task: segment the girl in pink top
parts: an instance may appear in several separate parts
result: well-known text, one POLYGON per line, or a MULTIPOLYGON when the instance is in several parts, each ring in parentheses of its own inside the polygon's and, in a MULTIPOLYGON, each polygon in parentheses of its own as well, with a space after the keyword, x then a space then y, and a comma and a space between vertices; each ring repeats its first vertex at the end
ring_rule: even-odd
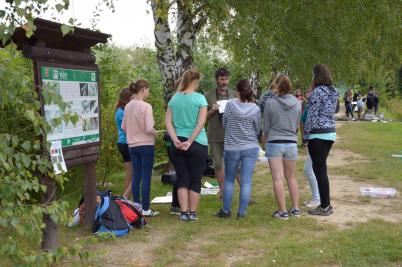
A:
POLYGON ((134 95, 131 100, 126 106, 124 112, 124 116, 122 124, 122 128, 126 133, 126 137, 133 169, 135 170, 132 177, 132 190, 134 201, 142 204, 142 212, 144 216, 155 216, 160 213, 151 209, 150 208, 150 197, 151 179, 154 160, 154 155, 155 133, 152 106, 144 101, 149 95, 149 85, 147 81, 139 78, 135 83, 131 83, 129 87, 130 90, 134 95))

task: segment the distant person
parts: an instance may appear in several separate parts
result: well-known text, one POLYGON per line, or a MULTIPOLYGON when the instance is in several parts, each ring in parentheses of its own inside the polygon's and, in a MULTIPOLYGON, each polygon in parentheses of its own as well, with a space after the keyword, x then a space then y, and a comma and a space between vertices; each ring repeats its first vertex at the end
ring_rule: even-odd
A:
POLYGON ((364 110, 364 104, 363 97, 361 96, 359 96, 357 100, 357 105, 356 103, 357 107, 358 119, 360 120, 362 119, 362 115, 364 110))
POLYGON ((227 103, 223 116, 223 125, 225 129, 224 146, 225 177, 223 189, 223 207, 216 215, 222 218, 226 218, 231 216, 231 209, 234 186, 234 182, 238 169, 241 163, 239 206, 237 213, 237 218, 245 218, 246 212, 251 195, 252 187, 252 178, 256 160, 259 152, 258 137, 261 126, 261 117, 259 108, 253 101, 253 91, 248 80, 239 80, 236 87, 239 98, 233 99, 227 103))
POLYGON ((377 117, 379 105, 379 96, 377 91, 374 91, 373 102, 373 107, 374 113, 377 117))
POLYGON ((132 189, 134 202, 142 204, 142 214, 145 216, 155 216, 160 213, 150 208, 150 201, 151 181, 154 159, 155 137, 156 132, 154 128, 154 120, 152 106, 148 103, 145 102, 150 92, 149 84, 146 80, 140 79, 135 82, 130 84, 129 89, 134 95, 131 100, 127 105, 125 109, 124 116, 122 124, 122 128, 126 133, 130 156, 134 170, 132 178, 132 189))
POLYGON ((199 204, 201 188, 201 180, 203 172, 205 168, 208 155, 208 141, 204 126, 206 121, 208 104, 204 96, 197 92, 199 83, 201 77, 200 73, 192 69, 185 71, 182 76, 182 80, 177 91, 169 102, 165 118, 166 127, 173 142, 171 149, 171 154, 174 166, 176 171, 178 194, 181 212, 180 219, 183 221, 194 221, 198 220, 197 211, 199 204))
POLYGON ((366 100, 366 106, 367 108, 363 116, 364 117, 367 113, 372 114, 373 114, 375 102, 374 97, 374 90, 372 86, 369 86, 369 88, 366 100))
POLYGON ((354 118, 353 112, 352 108, 353 94, 351 89, 348 89, 346 93, 344 98, 346 111, 345 118, 348 119, 349 119, 349 115, 353 120, 354 118))
POLYGON ((361 95, 359 91, 355 91, 357 92, 354 92, 353 96, 352 109, 354 111, 355 111, 355 107, 356 109, 358 99, 361 95))
POLYGON ((299 193, 296 175, 296 162, 298 155, 297 143, 298 141, 297 130, 299 125, 301 113, 301 108, 300 101, 291 94, 291 81, 287 75, 282 75, 276 79, 275 84, 278 91, 278 95, 268 100, 265 105, 263 120, 263 128, 264 134, 267 138, 266 149, 266 154, 273 182, 274 191, 277 203, 277 210, 272 215, 274 218, 286 220, 289 218, 289 214, 298 217, 300 216, 299 201, 299 193), (292 203, 292 207, 287 212, 285 202, 285 194, 283 182, 283 178, 286 178, 292 203))
POLYGON ((117 145, 118 149, 122 156, 124 162, 125 170, 125 184, 123 196, 129 199, 131 192, 131 186, 132 174, 133 170, 132 165, 130 158, 129 150, 126 138, 126 135, 124 131, 121 127, 124 115, 124 111, 125 107, 130 101, 132 94, 128 88, 125 88, 120 91, 118 100, 116 104, 115 115, 115 120, 118 133, 118 138, 117 145))
POLYGON ((205 97, 208 103, 208 111, 207 115, 208 125, 208 129, 207 129, 209 145, 211 149, 212 156, 215 172, 215 176, 218 182, 220 190, 221 196, 222 198, 224 179, 224 165, 223 161, 224 141, 224 129, 222 125, 222 121, 223 113, 219 113, 219 106, 217 102, 223 100, 228 100, 232 99, 236 97, 235 91, 231 90, 228 85, 229 85, 230 73, 227 69, 223 68, 219 68, 215 73, 215 79, 217 87, 205 93, 205 97))
POLYGON ((317 180, 320 197, 320 206, 308 212, 312 215, 318 215, 329 216, 333 211, 330 201, 330 196, 329 181, 327 171, 327 158, 333 143, 336 141, 336 132, 334 114, 336 110, 339 94, 335 87, 332 84, 332 76, 328 67, 324 64, 314 65, 313 72, 313 91, 309 99, 308 113, 304 129, 304 139, 308 141, 308 151, 312 160, 314 173, 317 180))

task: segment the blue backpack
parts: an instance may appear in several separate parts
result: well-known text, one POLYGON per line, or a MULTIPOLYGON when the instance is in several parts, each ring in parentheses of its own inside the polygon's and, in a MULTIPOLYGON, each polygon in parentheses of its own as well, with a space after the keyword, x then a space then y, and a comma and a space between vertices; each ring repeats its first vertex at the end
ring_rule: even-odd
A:
POLYGON ((96 205, 95 218, 93 229, 93 233, 97 233, 108 232, 112 233, 117 236, 123 236, 128 234, 130 226, 129 225, 124 217, 118 204, 114 201, 110 191, 109 191, 104 194, 98 194, 101 199, 101 203, 96 205))

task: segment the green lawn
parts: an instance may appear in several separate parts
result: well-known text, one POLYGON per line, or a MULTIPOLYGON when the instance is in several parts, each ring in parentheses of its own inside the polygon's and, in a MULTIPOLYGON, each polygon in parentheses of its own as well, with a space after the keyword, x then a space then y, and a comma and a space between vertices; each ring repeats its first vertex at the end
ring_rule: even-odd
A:
MULTIPOLYGON (((178 217, 168 215, 169 205, 153 206, 162 213, 157 217, 150 219, 146 229, 132 231, 129 236, 106 241, 101 241, 90 249, 98 258, 86 263, 97 266, 108 265, 151 266, 327 266, 402 266, 402 223, 394 224, 379 220, 371 220, 366 223, 352 224, 348 227, 343 227, 318 221, 305 215, 300 218, 292 218, 288 221, 279 221, 271 217, 271 213, 275 210, 276 206, 272 190, 271 179, 265 164, 259 164, 253 179, 253 197, 258 203, 249 207, 247 219, 242 220, 232 219, 219 219, 212 216, 221 206, 216 196, 203 196, 199 210, 199 221, 194 223, 179 222, 178 217), (126 250, 140 250, 146 246, 144 259, 135 260, 135 254, 121 254, 126 250)), ((377 123, 355 123, 351 122, 340 128, 338 132, 341 139, 336 145, 336 149, 346 149, 360 154, 369 159, 370 163, 353 164, 330 169, 331 174, 348 172, 353 178, 396 187, 400 191, 402 187, 402 159, 391 158, 391 153, 402 153, 402 124, 398 123, 381 124, 377 123)), ((72 194, 83 184, 80 177, 66 183, 65 196, 75 206, 79 199, 79 193, 72 194)), ((61 243, 70 243, 82 234, 82 230, 70 229, 61 226, 61 243)), ((152 196, 163 195, 172 188, 161 184, 159 175, 154 175, 152 186, 152 196)), ((111 179, 114 185, 113 190, 116 194, 122 192, 123 173, 117 173, 111 179)), ((301 200, 305 200, 308 194, 306 182, 301 173, 302 162, 298 166, 299 183, 302 189, 301 200)), ((67 260, 63 265, 73 266, 79 264, 74 260, 67 260)), ((233 208, 235 212, 238 206, 236 192, 233 208)), ((362 203, 368 200, 361 198, 362 203)))

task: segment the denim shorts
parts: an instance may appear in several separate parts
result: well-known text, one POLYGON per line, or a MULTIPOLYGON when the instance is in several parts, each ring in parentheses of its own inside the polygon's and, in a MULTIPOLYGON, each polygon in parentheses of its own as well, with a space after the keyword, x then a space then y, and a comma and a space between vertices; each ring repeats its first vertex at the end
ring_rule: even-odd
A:
POLYGON ((270 159, 281 158, 285 160, 297 160, 298 158, 298 154, 297 143, 267 143, 266 146, 266 155, 267 159, 270 159))

